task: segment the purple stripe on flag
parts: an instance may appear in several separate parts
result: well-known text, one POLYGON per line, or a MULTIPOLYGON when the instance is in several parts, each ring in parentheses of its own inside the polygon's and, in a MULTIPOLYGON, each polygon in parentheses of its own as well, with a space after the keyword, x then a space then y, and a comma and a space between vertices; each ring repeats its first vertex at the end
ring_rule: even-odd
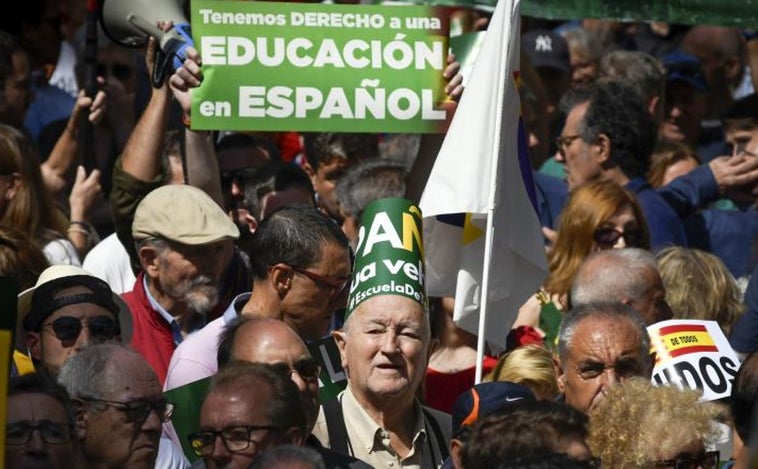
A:
POLYGON ((539 213, 538 208, 535 184, 533 177, 533 169, 530 162, 528 146, 528 140, 523 121, 523 119, 519 115, 518 132, 518 154, 519 164, 526 191, 535 213, 539 213))

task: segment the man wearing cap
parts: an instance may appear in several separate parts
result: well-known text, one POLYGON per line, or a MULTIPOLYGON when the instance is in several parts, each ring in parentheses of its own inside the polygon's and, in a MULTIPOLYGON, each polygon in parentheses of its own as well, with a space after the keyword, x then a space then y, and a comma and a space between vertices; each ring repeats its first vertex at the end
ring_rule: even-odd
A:
MULTIPOLYGON (((692 147, 696 147, 700 144, 701 136, 701 121, 705 118, 707 109, 707 86, 700 61, 695 55, 685 53, 679 50, 668 53, 662 57, 663 64, 666 69, 666 81, 664 107, 664 118, 660 126, 660 135, 662 139, 677 142, 684 142, 692 147)), ((698 149, 697 155, 708 161, 714 157, 723 154, 723 138, 718 138, 719 145, 715 153, 712 148, 707 155, 698 149)))
POLYGON ((461 467, 461 452, 470 434, 471 426, 479 419, 500 411, 516 403, 531 402, 536 402, 537 400, 533 392, 527 387, 521 384, 504 381, 494 381, 477 384, 459 396, 454 403, 452 416, 453 422, 453 436, 450 442, 450 456, 443 465, 441 469, 448 469, 461 467))
POLYGON ((142 270, 138 275, 132 291, 122 295, 132 312, 134 328, 131 344, 153 367, 161 383, 165 381, 169 361, 175 348, 189 332, 205 325, 206 317, 218 303, 221 278, 234 253, 234 241, 239 237, 239 231, 220 206, 203 191, 195 187, 186 185, 166 185, 153 190, 137 206, 132 226, 132 232, 142 270))
POLYGON ((404 199, 390 198, 379 200, 368 205, 363 213, 344 326, 333 334, 339 348, 342 365, 347 374, 347 388, 334 399, 323 404, 327 427, 314 433, 325 445, 358 458, 376 467, 438 468, 448 454, 447 448, 451 431, 450 415, 423 407, 417 399, 416 394, 426 370, 430 340, 430 331, 424 273, 421 213, 417 206, 404 199))
POLYGON ((80 267, 65 265, 55 265, 44 270, 34 286, 18 295, 18 314, 22 332, 17 335, 17 347, 28 350, 36 368, 55 376, 66 359, 76 354, 92 343, 116 341, 120 339, 127 343, 130 339, 132 329, 130 312, 123 300, 103 281, 80 267))

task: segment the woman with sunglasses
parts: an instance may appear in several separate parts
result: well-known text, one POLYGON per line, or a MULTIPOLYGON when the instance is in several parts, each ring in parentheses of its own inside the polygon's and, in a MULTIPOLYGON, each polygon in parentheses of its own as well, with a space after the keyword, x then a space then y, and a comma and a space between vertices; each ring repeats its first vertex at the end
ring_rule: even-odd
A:
POLYGON ((549 275, 540 290, 530 297, 519 310, 518 316, 508 339, 508 350, 527 343, 542 342, 550 349, 554 348, 557 332, 564 312, 569 309, 569 292, 579 266, 590 253, 598 250, 629 247, 650 249, 650 238, 646 220, 641 207, 635 195, 614 182, 600 180, 585 184, 572 192, 561 214, 554 244, 548 253, 549 275))

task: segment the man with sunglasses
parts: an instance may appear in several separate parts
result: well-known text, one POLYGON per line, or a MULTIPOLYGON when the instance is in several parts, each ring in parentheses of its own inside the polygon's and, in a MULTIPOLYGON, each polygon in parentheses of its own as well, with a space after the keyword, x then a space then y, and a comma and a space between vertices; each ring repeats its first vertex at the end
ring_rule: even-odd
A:
POLYGON ((223 315, 189 337, 177 347, 171 358, 164 389, 170 390, 212 375, 217 371, 216 355, 219 337, 224 327, 239 317, 267 317, 284 320, 305 342, 320 339, 328 333, 335 310, 345 306, 347 285, 350 278, 350 260, 347 239, 339 226, 321 211, 311 206, 291 205, 276 210, 261 222, 253 235, 250 255, 254 279, 251 292, 240 295, 234 299, 223 315))
POLYGON ((48 268, 40 275, 35 286, 19 294, 18 299, 19 320, 23 333, 18 334, 17 347, 28 350, 36 368, 55 376, 65 360, 93 343, 124 341, 128 342, 131 336, 132 319, 129 309, 120 297, 112 291, 106 283, 80 267, 63 265, 56 265, 48 268))
POLYGON ((172 451, 174 445, 168 440, 161 440, 161 425, 170 419, 174 406, 163 397, 157 376, 145 359, 128 347, 120 344, 97 344, 88 347, 66 361, 57 379, 68 391, 74 407, 82 450, 83 463, 80 467, 94 467, 143 469, 185 467, 186 461, 181 461, 182 455, 172 451), (157 457, 162 461, 156 465, 157 457))

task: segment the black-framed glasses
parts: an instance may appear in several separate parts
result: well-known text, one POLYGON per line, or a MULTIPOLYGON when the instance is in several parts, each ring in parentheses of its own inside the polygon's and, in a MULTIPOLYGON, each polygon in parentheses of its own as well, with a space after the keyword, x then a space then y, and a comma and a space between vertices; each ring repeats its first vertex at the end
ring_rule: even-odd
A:
POLYGON ((720 458, 720 451, 710 451, 705 453, 700 457, 696 458, 680 457, 673 459, 656 461, 652 464, 656 467, 663 467, 675 469, 697 469, 702 467, 704 469, 713 469, 717 468, 720 458))
POLYGON ((169 422, 174 409, 174 405, 163 398, 154 400, 141 399, 125 402, 99 399, 95 398, 82 398, 82 400, 103 404, 116 409, 125 414, 127 422, 144 423, 148 418, 150 413, 154 410, 161 421, 162 422, 169 422))
POLYGON ((68 443, 72 441, 74 424, 42 420, 35 424, 27 420, 7 424, 6 429, 6 444, 9 446, 22 446, 28 444, 34 431, 38 431, 44 443, 51 445, 60 445, 68 443))
POLYGON ((324 276, 306 269, 295 267, 291 267, 294 271, 307 277, 316 283, 331 289, 330 297, 333 299, 341 296, 341 295, 346 289, 351 279, 350 277, 342 278, 335 278, 324 276))
POLYGON ((103 341, 108 341, 114 339, 120 332, 118 324, 112 316, 103 315, 87 319, 70 316, 62 316, 49 323, 43 325, 43 328, 50 327, 56 338, 62 342, 72 342, 76 341, 85 325, 89 328, 90 335, 94 340, 103 341))
POLYGON ((564 136, 560 136, 556 138, 556 143, 558 151, 562 154, 565 154, 565 150, 570 146, 573 141, 582 137, 578 134, 576 135, 564 136))
POLYGON ((237 426, 225 428, 219 431, 211 430, 203 430, 188 435, 189 442, 195 455, 200 456, 207 456, 212 453, 215 444, 216 438, 220 437, 227 450, 232 453, 239 453, 245 451, 252 445, 255 446, 260 442, 252 439, 254 433, 269 430, 274 430, 279 427, 267 425, 262 426, 256 425, 249 426, 237 426))
POLYGON ((619 239, 623 237, 626 246, 631 247, 640 247, 643 240, 643 232, 638 229, 632 229, 623 231, 610 227, 602 227, 595 230, 593 237, 595 242, 604 246, 612 246, 616 244, 619 239))
POLYGON ((321 372, 321 366, 319 362, 314 359, 309 357, 310 358, 304 358, 297 361, 291 365, 288 363, 282 362, 278 363, 274 363, 270 365, 281 372, 290 376, 294 372, 296 373, 305 381, 313 382, 318 380, 321 372))

